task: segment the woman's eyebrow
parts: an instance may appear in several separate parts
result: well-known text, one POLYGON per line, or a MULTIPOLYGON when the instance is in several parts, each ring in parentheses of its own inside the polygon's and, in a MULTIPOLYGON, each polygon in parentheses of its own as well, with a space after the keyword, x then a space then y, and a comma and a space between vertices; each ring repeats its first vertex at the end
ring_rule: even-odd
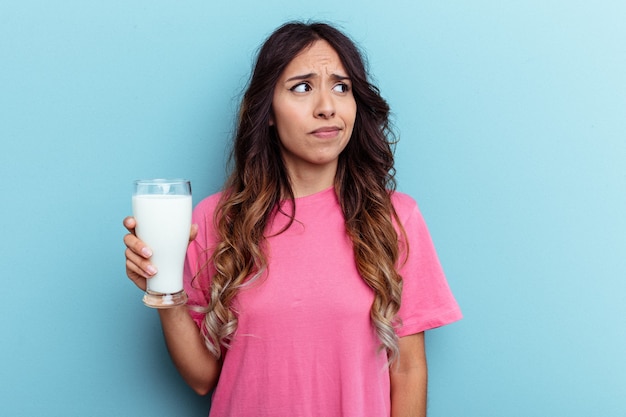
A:
MULTIPOLYGON (((288 78, 285 82, 300 81, 313 78, 314 78, 318 76, 318 74, 314 73, 310 73, 306 74, 298 75, 288 78)), ((350 77, 342 75, 336 74, 331 74, 331 78, 338 81, 350 80, 350 77)))
POLYGON ((331 74, 331 78, 336 79, 334 80, 341 81, 350 80, 350 78, 351 77, 337 74, 331 74))
POLYGON ((314 73, 308 73, 310 74, 297 75, 290 78, 286 80, 286 82, 297 81, 309 79, 314 77, 317 75, 314 73))

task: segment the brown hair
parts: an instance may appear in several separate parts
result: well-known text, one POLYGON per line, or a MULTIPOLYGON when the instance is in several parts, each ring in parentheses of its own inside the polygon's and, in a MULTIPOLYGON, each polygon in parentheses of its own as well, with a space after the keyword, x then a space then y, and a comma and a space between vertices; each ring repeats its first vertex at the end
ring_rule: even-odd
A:
MULTIPOLYGON (((391 361, 398 355, 397 335, 394 330, 396 315, 400 305, 402 280, 396 269, 399 257, 398 236, 393 224, 395 220, 401 229, 389 195, 395 188, 392 132, 389 123, 389 107, 375 86, 369 83, 361 53, 348 37, 330 25, 322 23, 288 23, 277 29, 261 47, 249 84, 242 101, 231 156, 232 169, 215 214, 215 220, 219 241, 211 257, 215 272, 212 280, 203 328, 207 346, 216 357, 221 357, 221 347, 227 347, 237 327, 237 315, 232 309, 232 301, 242 286, 261 275, 266 267, 264 232, 275 208, 284 209, 280 201, 292 201, 294 196, 282 158, 276 129, 270 124, 274 88, 285 67, 303 50, 318 40, 325 40, 336 50, 352 83, 352 91, 358 107, 352 137, 339 157, 335 188, 345 218, 347 231, 353 243, 354 253, 359 273, 374 292, 375 298, 369 314, 382 346, 387 349, 391 361)), ((289 215, 293 223, 295 203, 289 215)))

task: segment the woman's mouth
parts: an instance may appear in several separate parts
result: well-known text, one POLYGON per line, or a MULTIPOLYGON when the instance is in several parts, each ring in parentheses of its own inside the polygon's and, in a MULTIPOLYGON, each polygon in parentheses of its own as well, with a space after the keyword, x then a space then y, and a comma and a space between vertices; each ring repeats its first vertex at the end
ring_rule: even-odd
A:
POLYGON ((333 138, 337 136, 341 130, 342 129, 336 126, 326 126, 313 130, 311 133, 313 136, 324 139, 329 138, 333 138))

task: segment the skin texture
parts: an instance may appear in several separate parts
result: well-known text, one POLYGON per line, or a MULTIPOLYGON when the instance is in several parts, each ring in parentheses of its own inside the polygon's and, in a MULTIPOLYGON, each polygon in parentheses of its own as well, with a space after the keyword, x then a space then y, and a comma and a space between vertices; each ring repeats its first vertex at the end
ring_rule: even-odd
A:
POLYGON ((285 69, 275 88, 272 107, 273 113, 270 123, 276 127, 281 145, 281 150, 296 198, 330 187, 333 183, 337 167, 338 158, 350 139, 356 116, 356 103, 351 91, 351 83, 337 53, 326 41, 317 41, 294 58, 285 69))
POLYGON ((398 362, 390 368, 391 395, 392 417, 426 417, 427 391, 427 364, 425 352, 424 332, 403 337, 399 339, 400 354, 398 362))

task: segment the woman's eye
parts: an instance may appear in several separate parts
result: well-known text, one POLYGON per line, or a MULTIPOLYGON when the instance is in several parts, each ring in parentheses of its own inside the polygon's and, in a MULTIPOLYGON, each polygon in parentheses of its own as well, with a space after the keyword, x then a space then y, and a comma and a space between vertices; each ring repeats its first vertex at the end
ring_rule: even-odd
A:
POLYGON ((291 88, 291 91, 298 93, 303 93, 311 90, 311 88, 309 84, 305 83, 301 83, 296 85, 291 88))
POLYGON ((350 89, 349 85, 345 83, 339 83, 333 87, 333 90, 340 93, 347 93, 350 89))

